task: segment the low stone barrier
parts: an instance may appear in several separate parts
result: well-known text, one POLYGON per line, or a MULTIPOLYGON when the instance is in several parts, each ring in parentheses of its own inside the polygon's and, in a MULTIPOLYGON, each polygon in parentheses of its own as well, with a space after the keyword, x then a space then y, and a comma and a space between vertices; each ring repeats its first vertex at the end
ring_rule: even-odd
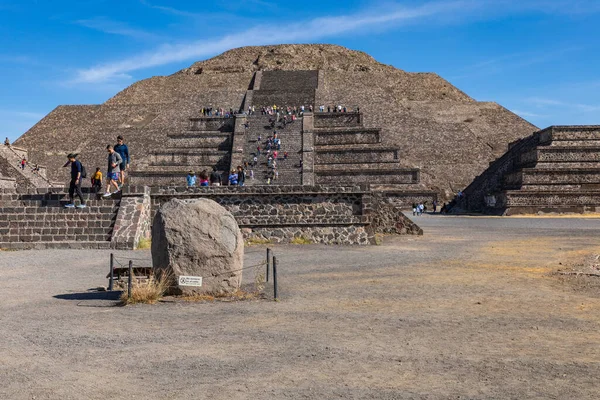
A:
POLYGON ((134 205, 145 210, 143 198, 150 197, 151 211, 147 218, 151 219, 161 205, 174 198, 183 199, 206 198, 216 201, 234 215, 247 240, 267 241, 275 243, 287 243, 300 239, 306 242, 329 244, 365 245, 375 243, 375 233, 419 234, 423 232, 402 214, 400 207, 379 195, 373 196, 367 185, 337 186, 318 186, 307 186, 196 187, 189 189, 182 187, 128 187, 123 196, 122 205, 128 209, 120 212, 115 227, 115 241, 129 246, 148 229, 144 227, 136 227, 135 224, 146 224, 141 216, 142 210, 135 214, 129 210, 134 205), (130 222, 126 223, 123 218, 129 218, 130 222), (143 232, 136 235, 132 232, 143 232))

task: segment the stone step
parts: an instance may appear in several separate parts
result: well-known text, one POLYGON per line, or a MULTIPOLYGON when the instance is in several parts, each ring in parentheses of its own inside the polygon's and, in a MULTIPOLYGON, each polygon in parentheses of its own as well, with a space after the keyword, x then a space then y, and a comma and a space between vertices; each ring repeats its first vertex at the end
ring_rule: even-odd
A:
POLYGON ((189 125, 188 130, 198 132, 216 131, 225 132, 233 132, 234 126, 235 118, 230 117, 230 118, 211 116, 211 117, 206 116, 204 117, 195 117, 189 118, 189 125))
POLYGON ((588 206, 600 207, 600 191, 589 190, 581 191, 565 191, 561 190, 549 191, 535 191, 520 190, 516 191, 507 191, 503 193, 505 200, 506 207, 527 206, 556 207, 557 206, 574 206, 579 207, 584 206, 588 206))
MULTIPOLYGON (((20 215, 33 214, 46 214, 50 215, 55 214, 84 215, 96 215, 115 214, 118 208, 107 206, 109 207, 88 206, 84 208, 67 208, 53 205, 55 206, 24 207, 0 207, 0 220, 4 216, 12 214, 20 215)), ((67 204, 65 202, 61 204, 67 204)))
POLYGON ((0 249, 17 250, 21 250, 34 249, 38 250, 47 249, 111 249, 111 241, 60 241, 48 241, 26 242, 22 242, 18 241, 14 242, 0 242, 0 249))
POLYGON ((600 126, 572 126, 566 127, 562 126, 558 126, 552 128, 551 140, 600 140, 600 126))
POLYGON ((266 90, 262 89, 253 92, 252 103, 257 109, 262 107, 275 105, 284 107, 285 106, 296 106, 298 107, 303 105, 307 107, 315 104, 315 90, 311 89, 290 91, 280 90, 266 90))
POLYGON ((508 185, 503 188, 506 190, 514 190, 518 189, 530 191, 546 192, 550 192, 558 190, 561 190, 566 192, 571 191, 600 191, 600 183, 583 183, 579 184, 524 184, 520 187, 508 186, 508 185))
POLYGON ((418 184, 420 180, 419 170, 405 169, 395 169, 397 170, 371 168, 359 170, 353 169, 342 170, 330 169, 323 169, 315 170, 315 180, 317 184, 337 184, 349 182, 356 184, 418 184))
POLYGON ((0 228, 21 229, 35 228, 38 229, 78 228, 87 229, 102 229, 102 232, 109 232, 112 228, 116 218, 110 219, 46 219, 34 219, 29 216, 21 220, 9 220, 11 221, 0 220, 0 228))
MULTIPOLYGON (((142 169, 136 170, 130 172, 130 177, 173 175, 179 175, 183 174, 183 177, 187 176, 188 172, 191 170, 197 174, 203 170, 210 172, 215 164, 195 164, 193 165, 179 165, 157 166, 147 166, 142 169)), ((229 164, 224 162, 218 164, 223 164, 225 170, 229 168, 229 164)))
POLYGON ((260 90, 271 90, 276 91, 287 90, 292 91, 313 90, 317 88, 318 84, 318 71, 314 70, 298 71, 281 71, 263 71, 260 86, 260 90))
POLYGON ((351 145, 362 145, 360 144, 370 145, 382 143, 381 142, 380 134, 378 129, 368 130, 361 128, 331 128, 328 130, 324 131, 320 128, 318 132, 315 132, 315 145, 323 147, 324 146, 351 145), (345 129, 342 131, 338 129, 345 129))
POLYGON ((322 128, 343 127, 362 127, 362 116, 358 113, 354 112, 340 113, 314 112, 314 129, 322 128))
POLYGON ((318 164, 314 166, 314 172, 337 173, 347 171, 351 171, 354 173, 360 173, 364 171, 368 172, 372 170, 381 173, 388 173, 386 172, 394 173, 398 171, 417 171, 419 169, 403 168, 396 162, 386 162, 380 163, 374 162, 376 163, 346 163, 324 164, 318 164))
POLYGON ((0 228, 0 235, 2 235, 2 240, 8 242, 34 242, 53 241, 58 242, 63 240, 67 241, 71 240, 80 241, 110 241, 111 237, 112 229, 94 228, 30 228, 16 229, 0 228), (60 232, 55 234, 52 232, 60 232))
POLYGON ((206 165, 213 166, 220 164, 226 165, 230 163, 230 153, 215 152, 214 154, 206 153, 175 154, 153 155, 151 156, 149 162, 149 166, 157 167, 170 166, 202 166, 206 165))
POLYGON ((566 162, 596 162, 600 163, 600 147, 573 147, 551 146, 539 146, 533 150, 520 155, 519 160, 519 165, 529 165, 541 162, 555 162, 559 163, 566 162))
POLYGON ((216 138, 223 139, 230 138, 233 131, 206 130, 189 130, 175 133, 171 133, 167 134, 168 138, 176 139, 185 138, 216 138))
POLYGON ((529 167, 533 168, 540 170, 553 170, 562 169, 566 170, 579 169, 594 169, 600 167, 600 162, 594 161, 580 161, 558 162, 554 161, 552 162, 538 162, 534 164, 529 163, 521 166, 522 167, 529 167))
POLYGON ((585 147, 593 147, 600 148, 600 139, 596 140, 592 139, 584 140, 559 140, 553 139, 551 143, 546 146, 551 147, 574 148, 585 147))
POLYGON ((590 169, 546 169, 529 168, 514 172, 506 175, 504 179, 504 189, 513 189, 518 188, 524 185, 565 185, 600 184, 600 168, 590 169))
POLYGON ((392 148, 375 147, 369 146, 364 147, 350 146, 329 146, 325 148, 319 146, 315 151, 315 164, 340 164, 363 163, 380 163, 385 162, 394 163, 398 163, 399 159, 399 150, 392 148))

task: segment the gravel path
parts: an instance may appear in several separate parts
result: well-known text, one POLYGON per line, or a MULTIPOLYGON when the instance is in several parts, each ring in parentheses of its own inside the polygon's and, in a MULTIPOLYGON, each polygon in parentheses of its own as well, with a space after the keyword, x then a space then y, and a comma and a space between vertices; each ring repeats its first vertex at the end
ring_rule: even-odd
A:
MULTIPOLYGON (((279 261, 282 302, 264 300, 227 303, 163 303, 152 306, 113 307, 108 295, 87 291, 106 284, 109 251, 33 251, 0 253, 0 399, 334 399, 597 399, 600 370, 600 293, 585 291, 547 274, 598 249, 599 220, 582 218, 484 218, 424 216, 416 220, 427 231, 423 237, 387 237, 382 247, 274 246, 279 261)), ((261 247, 247 248, 246 265, 259 262, 265 250, 261 247)), ((117 252, 117 256, 151 259, 148 251, 117 252)), ((252 283, 254 277, 247 273, 244 281, 252 283)))

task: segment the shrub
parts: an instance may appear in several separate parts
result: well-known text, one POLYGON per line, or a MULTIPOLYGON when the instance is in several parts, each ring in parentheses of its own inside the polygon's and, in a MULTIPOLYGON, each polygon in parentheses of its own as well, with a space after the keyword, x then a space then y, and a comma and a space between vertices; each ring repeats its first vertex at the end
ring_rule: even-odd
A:
POLYGON ((268 239, 264 239, 252 237, 253 238, 249 238, 246 240, 246 244, 247 246, 258 245, 263 245, 270 244, 274 243, 272 241, 268 239))
POLYGON ((150 249, 151 247, 151 239, 149 238, 140 238, 140 240, 138 242, 136 249, 139 250, 150 249))
POLYGON ((159 277, 152 277, 145 282, 134 282, 132 288, 132 294, 131 298, 128 297, 127 288, 122 293, 120 299, 122 304, 126 305, 129 304, 154 304, 162 298, 171 285, 173 279, 171 275, 167 274, 164 274, 159 277))
POLYGON ((299 236, 301 237, 296 237, 290 241, 291 244, 300 245, 314 244, 312 243, 314 242, 310 239, 303 236, 299 236))

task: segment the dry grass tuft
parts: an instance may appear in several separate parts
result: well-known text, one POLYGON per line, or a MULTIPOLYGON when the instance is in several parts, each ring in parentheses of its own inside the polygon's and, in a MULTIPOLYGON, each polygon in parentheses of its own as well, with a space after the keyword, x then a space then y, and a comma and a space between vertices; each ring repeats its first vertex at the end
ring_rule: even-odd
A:
POLYGON ((205 302, 224 301, 222 302, 234 301, 253 300, 261 297, 263 293, 257 292, 249 292, 239 289, 232 293, 216 293, 210 294, 208 293, 185 296, 181 297, 182 300, 192 302, 205 302))
POLYGON ((137 250, 141 250, 150 249, 151 247, 151 239, 149 238, 140 238, 140 240, 139 240, 136 248, 137 250))
POLYGON ((290 241, 290 244, 299 245, 306 245, 315 243, 310 239, 302 236, 300 237, 296 237, 290 241))
POLYGON ((125 305, 130 304, 154 304, 162 298, 171 285, 173 279, 171 275, 166 274, 159 277, 152 277, 144 282, 134 282, 132 289, 132 295, 130 299, 128 296, 127 289, 124 290, 120 298, 121 303, 125 305))
POLYGON ((247 245, 245 246, 260 245, 265 245, 274 243, 272 241, 268 239, 252 238, 248 238, 245 243, 247 245))

